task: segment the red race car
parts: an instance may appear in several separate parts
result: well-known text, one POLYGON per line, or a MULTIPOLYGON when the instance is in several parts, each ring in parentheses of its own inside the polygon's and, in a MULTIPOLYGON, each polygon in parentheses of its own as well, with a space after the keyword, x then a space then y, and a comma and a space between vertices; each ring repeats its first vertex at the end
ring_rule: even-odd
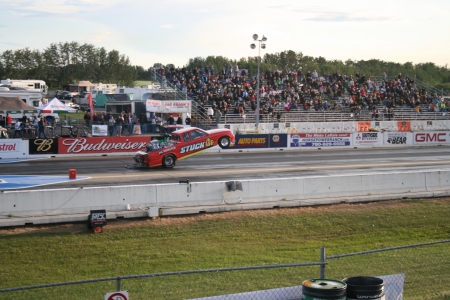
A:
POLYGON ((156 140, 151 141, 147 146, 145 151, 140 151, 135 155, 134 159, 136 163, 133 167, 150 167, 163 166, 167 168, 173 168, 177 160, 183 159, 201 152, 214 146, 219 145, 223 149, 227 148, 233 145, 235 141, 235 137, 231 130, 227 129, 216 129, 206 131, 195 127, 191 127, 172 132, 169 139, 167 141, 163 142, 156 140))

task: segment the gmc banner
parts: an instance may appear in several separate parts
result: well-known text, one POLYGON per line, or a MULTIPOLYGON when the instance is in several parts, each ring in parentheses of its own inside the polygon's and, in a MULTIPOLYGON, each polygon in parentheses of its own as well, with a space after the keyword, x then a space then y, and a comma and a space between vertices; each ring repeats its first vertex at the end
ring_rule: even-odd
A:
POLYGON ((42 139, 38 138, 39 139, 30 139, 28 145, 29 143, 29 154, 31 155, 54 154, 58 154, 58 139, 54 138, 46 138, 42 139))
POLYGON ((290 134, 290 147, 296 148, 301 147, 299 148, 324 147, 347 147, 351 146, 352 138, 352 133, 299 133, 297 134, 290 134))
POLYGON ((416 145, 435 145, 446 144, 450 144, 450 134, 449 132, 437 131, 430 131, 428 132, 415 132, 414 135, 413 144, 416 145))
POLYGON ((58 138, 58 154, 97 154, 106 153, 129 152, 136 152, 145 148, 150 141, 150 136, 145 137, 139 136, 141 137, 107 137, 101 138, 97 137, 93 138, 58 138))
POLYGON ((234 146, 234 148, 268 148, 269 146, 269 134, 250 134, 248 135, 237 135, 235 136, 236 140, 234 146))

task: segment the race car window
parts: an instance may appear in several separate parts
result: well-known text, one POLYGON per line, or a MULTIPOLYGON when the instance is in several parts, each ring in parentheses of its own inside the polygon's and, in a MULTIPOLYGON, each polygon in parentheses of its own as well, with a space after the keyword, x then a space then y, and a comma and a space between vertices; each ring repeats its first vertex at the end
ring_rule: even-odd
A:
POLYGON ((191 130, 191 136, 193 140, 196 139, 203 137, 207 135, 207 133, 197 130, 193 130, 192 132, 191 130))
POLYGON ((190 141, 191 140, 189 134, 190 133, 184 133, 183 136, 185 142, 190 141))
POLYGON ((177 141, 181 141, 180 136, 176 134, 172 134, 170 138, 172 140, 177 141))

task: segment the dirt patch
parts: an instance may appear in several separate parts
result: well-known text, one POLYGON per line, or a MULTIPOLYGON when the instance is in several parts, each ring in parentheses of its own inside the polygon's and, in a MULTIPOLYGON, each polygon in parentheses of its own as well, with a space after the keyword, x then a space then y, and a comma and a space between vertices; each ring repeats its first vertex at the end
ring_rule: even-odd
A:
MULTIPOLYGON (((330 205, 313 206, 264 210, 256 210, 236 211, 206 214, 164 217, 153 219, 146 218, 144 219, 127 219, 109 220, 106 228, 110 230, 135 227, 140 226, 162 226, 183 225, 198 221, 228 219, 239 219, 249 217, 281 216, 286 215, 324 213, 328 211, 347 213, 348 212, 366 210, 372 210, 389 207, 389 208, 396 209, 409 206, 409 202, 398 200, 392 200, 388 201, 369 202, 359 203, 346 203, 330 205)), ((89 232, 85 222, 82 223, 59 224, 43 225, 36 225, 23 227, 5 228, 0 228, 0 235, 39 233, 76 233, 89 232)), ((450 197, 444 198, 421 199, 420 201, 424 201, 444 203, 450 203, 450 197)))

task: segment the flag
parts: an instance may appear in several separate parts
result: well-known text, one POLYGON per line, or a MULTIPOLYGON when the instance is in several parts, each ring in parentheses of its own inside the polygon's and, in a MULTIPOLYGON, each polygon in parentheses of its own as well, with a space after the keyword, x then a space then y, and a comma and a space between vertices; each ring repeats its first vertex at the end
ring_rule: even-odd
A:
POLYGON ((94 114, 94 107, 92 98, 92 94, 90 92, 88 95, 88 101, 90 109, 90 112, 91 122, 93 122, 94 114))

